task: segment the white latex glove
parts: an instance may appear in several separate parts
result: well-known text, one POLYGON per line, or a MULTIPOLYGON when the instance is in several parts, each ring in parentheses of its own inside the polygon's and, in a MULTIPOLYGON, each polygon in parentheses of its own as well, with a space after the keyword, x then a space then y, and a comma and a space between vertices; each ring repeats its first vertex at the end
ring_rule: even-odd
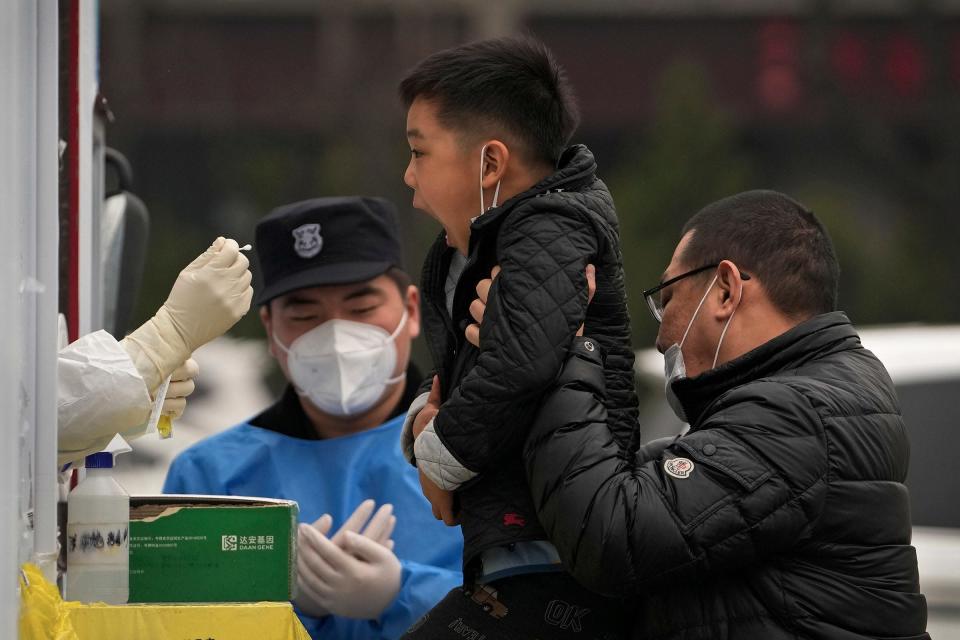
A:
MULTIPOLYGON (((358 533, 392 550, 394 544, 391 536, 396 524, 396 518, 392 512, 393 506, 388 503, 383 505, 373 514, 376 505, 374 500, 369 499, 362 502, 334 535, 330 539, 343 549, 342 540, 347 532, 358 533)), ((323 514, 312 526, 325 536, 332 527, 332 517, 328 514, 323 514)))
MULTIPOLYGON (((375 502, 369 499, 362 502, 347 519, 336 533, 330 539, 343 549, 343 539, 347 531, 360 532, 393 549, 393 541, 389 539, 396 519, 392 514, 392 505, 386 504, 379 509, 374 519, 367 523, 375 507, 375 502)), ((314 617, 323 617, 331 612, 321 606, 308 585, 309 581, 313 578, 312 560, 308 553, 304 538, 306 534, 298 529, 298 594, 294 601, 301 610, 314 617)), ((327 535, 333 524, 332 516, 324 514, 311 525, 301 524, 301 528, 311 526, 322 535, 327 535)))
POLYGON ((332 538, 325 537, 332 523, 332 518, 325 514, 312 525, 301 524, 298 529, 298 596, 294 601, 300 609, 309 615, 316 617, 332 614, 361 619, 377 618, 395 598, 400 586, 401 565, 392 551, 393 542, 390 538, 396 521, 391 505, 383 505, 365 527, 358 533, 374 508, 373 500, 363 502, 332 538))
POLYGON ((189 357, 184 363, 173 372, 170 383, 165 394, 162 406, 161 413, 174 419, 181 417, 185 409, 186 399, 195 389, 194 379, 199 373, 199 367, 197 362, 189 357))
POLYGON ((167 377, 199 347, 229 330, 249 309, 253 293, 248 259, 240 251, 236 241, 219 237, 208 249, 181 271, 167 299, 154 316, 122 341, 123 345, 153 395, 165 377, 167 377))

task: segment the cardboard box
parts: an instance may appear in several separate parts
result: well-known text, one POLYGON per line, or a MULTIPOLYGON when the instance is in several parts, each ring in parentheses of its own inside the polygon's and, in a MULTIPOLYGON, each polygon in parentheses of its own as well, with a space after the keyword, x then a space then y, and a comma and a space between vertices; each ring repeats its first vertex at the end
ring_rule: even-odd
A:
POLYGON ((129 603, 285 601, 291 599, 295 585, 297 506, 295 501, 229 496, 162 495, 158 496, 130 496, 130 562, 129 603))

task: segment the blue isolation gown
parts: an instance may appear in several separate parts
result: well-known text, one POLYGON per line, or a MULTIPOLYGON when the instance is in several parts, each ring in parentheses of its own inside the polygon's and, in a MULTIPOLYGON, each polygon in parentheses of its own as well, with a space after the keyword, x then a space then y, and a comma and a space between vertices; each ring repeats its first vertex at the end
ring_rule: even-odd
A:
POLYGON ((403 414, 378 427, 348 436, 322 440, 296 438, 247 423, 243 423, 200 442, 181 453, 171 464, 163 489, 164 493, 181 493, 253 496, 297 500, 301 522, 311 523, 325 513, 332 514, 334 532, 365 498, 393 505, 397 521, 393 536, 396 554, 402 565, 401 588, 396 599, 377 620, 360 620, 334 616, 315 618, 297 613, 314 640, 383 640, 399 638, 405 630, 461 582, 462 539, 459 527, 448 527, 433 517, 430 505, 421 492, 417 472, 403 457, 399 445, 403 414))

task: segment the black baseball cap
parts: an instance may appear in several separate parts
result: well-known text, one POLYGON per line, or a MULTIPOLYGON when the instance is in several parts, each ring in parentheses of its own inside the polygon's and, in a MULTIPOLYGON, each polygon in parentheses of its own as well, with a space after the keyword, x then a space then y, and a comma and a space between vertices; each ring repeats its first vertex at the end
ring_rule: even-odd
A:
POLYGON ((324 197, 293 203, 274 209, 257 224, 255 234, 255 248, 262 272, 262 285, 256 295, 255 304, 262 305, 279 296, 295 290, 315 286, 361 282, 382 275, 391 267, 402 268, 401 251, 396 208, 384 198, 364 197, 324 197))

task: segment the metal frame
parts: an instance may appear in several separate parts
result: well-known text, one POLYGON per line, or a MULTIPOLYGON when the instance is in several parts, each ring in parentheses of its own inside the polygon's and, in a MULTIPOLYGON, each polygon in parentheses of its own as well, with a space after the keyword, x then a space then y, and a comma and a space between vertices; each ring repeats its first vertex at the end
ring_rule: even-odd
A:
POLYGON ((34 477, 34 559, 51 582, 56 583, 58 474, 57 469, 57 359, 59 332, 58 314, 59 300, 59 154, 58 113, 59 98, 58 13, 56 0, 40 0, 38 5, 37 127, 36 131, 37 203, 36 225, 37 229, 37 280, 44 284, 44 293, 37 298, 36 388, 35 439, 33 471, 34 477))
POLYGON ((0 579, 0 638, 17 638, 19 596, 16 577, 20 563, 39 560, 50 576, 56 573, 48 552, 55 548, 56 478, 56 367, 58 284, 58 224, 57 7, 55 0, 13 0, 0 5, 0 76, 5 84, 0 94, 0 203, 0 254, 4 263, 0 273, 0 288, 7 299, 8 309, 0 315, 0 428, 4 443, 0 448, 0 579), (36 551, 48 553, 45 561, 36 551))

